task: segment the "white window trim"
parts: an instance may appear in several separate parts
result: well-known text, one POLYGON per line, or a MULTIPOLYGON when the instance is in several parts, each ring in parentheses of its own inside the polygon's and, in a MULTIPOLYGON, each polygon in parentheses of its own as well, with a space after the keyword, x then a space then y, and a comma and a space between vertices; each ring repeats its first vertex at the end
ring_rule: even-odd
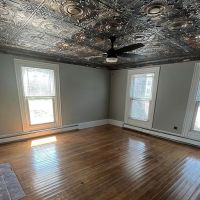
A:
POLYGON ((14 59, 17 83, 19 100, 21 113, 22 122, 23 130, 24 131, 43 130, 47 128, 58 128, 62 126, 61 108, 60 91, 59 69, 59 65, 57 64, 48 63, 33 61, 17 59, 14 59), (21 67, 24 66, 38 68, 50 69, 54 70, 56 89, 55 106, 54 110, 55 114, 55 122, 38 125, 31 125, 27 122, 29 122, 28 117, 29 117, 27 114, 28 112, 24 97, 22 74, 21 73, 21 67))
POLYGON ((196 106, 196 95, 198 86, 198 82, 200 77, 200 63, 196 63, 193 75, 190 91, 188 100, 186 112, 184 121, 183 132, 184 136, 192 139, 199 140, 200 140, 200 133, 197 131, 192 130, 192 128, 194 121, 194 114, 196 106))
POLYGON ((125 118, 125 123, 128 124, 144 128, 152 128, 153 119, 154 113, 155 105, 157 90, 158 82, 160 67, 149 67, 147 68, 136 69, 130 70, 128 71, 128 75, 126 93, 126 102, 125 111, 125 115, 124 120, 125 118), (131 77, 135 74, 144 74, 146 73, 153 73, 155 74, 154 78, 153 87, 151 104, 149 112, 149 120, 147 121, 133 120, 132 121, 129 117, 130 101, 130 93, 131 81, 131 77), (135 125, 134 122, 134 121, 135 121, 135 125), (138 123, 136 122, 138 121, 138 123))

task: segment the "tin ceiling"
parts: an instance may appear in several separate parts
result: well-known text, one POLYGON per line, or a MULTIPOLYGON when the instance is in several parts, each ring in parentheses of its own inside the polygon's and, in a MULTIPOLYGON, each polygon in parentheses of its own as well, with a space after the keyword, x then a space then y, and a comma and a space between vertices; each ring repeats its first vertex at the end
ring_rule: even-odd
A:
POLYGON ((0 0, 0 51, 5 52, 40 57, 53 60, 96 67, 107 67, 111 69, 140 66, 144 65, 176 62, 199 59, 200 55, 200 2, 196 0, 115 0, 14 0, 0 0), (145 46, 134 51, 129 52, 127 57, 119 57, 117 64, 109 64, 105 62, 105 55, 102 54, 107 52, 110 47, 109 36, 116 36, 115 49, 128 45, 136 43, 143 43, 145 46))

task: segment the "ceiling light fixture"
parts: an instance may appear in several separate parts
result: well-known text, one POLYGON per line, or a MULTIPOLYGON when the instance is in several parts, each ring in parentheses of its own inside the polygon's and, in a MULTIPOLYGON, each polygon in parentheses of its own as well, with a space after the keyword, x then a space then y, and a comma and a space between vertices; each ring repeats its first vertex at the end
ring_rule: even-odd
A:
POLYGON ((106 62, 111 63, 116 63, 118 60, 116 53, 113 47, 109 50, 108 51, 106 61, 106 62))
POLYGON ((106 60, 107 63, 114 63, 118 62, 118 58, 116 57, 107 57, 106 60))

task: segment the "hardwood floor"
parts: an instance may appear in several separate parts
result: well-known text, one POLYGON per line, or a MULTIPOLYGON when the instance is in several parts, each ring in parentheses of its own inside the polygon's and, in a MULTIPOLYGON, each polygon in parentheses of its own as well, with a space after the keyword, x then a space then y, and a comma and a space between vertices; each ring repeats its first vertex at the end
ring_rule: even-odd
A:
POLYGON ((200 149, 178 144, 138 133, 108 125, 69 133, 56 135, 57 142, 31 147, 31 140, 4 145, 0 145, 0 163, 8 162, 12 164, 13 168, 19 179, 26 194, 25 199, 36 200, 40 199, 65 200, 71 199, 76 200, 151 200, 195 200, 200 199, 200 149))

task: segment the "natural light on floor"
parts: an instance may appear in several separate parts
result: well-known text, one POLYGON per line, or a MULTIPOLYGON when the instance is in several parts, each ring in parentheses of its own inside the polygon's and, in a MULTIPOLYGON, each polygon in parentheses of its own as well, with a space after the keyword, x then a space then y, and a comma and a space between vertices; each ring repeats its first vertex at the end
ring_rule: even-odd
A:
POLYGON ((57 141, 56 136, 51 136, 53 137, 49 137, 40 139, 32 140, 31 145, 32 147, 35 146, 46 144, 51 143, 53 143, 57 141))

